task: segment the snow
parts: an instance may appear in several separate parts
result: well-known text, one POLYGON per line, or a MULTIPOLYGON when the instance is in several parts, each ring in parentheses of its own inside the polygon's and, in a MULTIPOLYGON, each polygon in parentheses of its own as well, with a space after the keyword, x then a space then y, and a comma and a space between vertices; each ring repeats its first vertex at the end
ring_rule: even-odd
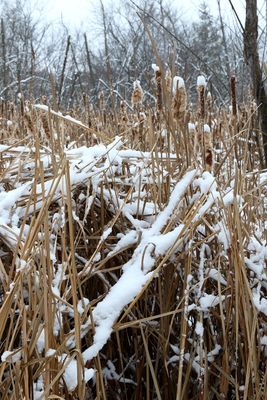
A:
MULTIPOLYGON (((194 263, 194 270, 187 277, 187 284, 185 292, 185 312, 191 332, 195 323, 195 314, 199 313, 204 318, 208 318, 210 309, 225 301, 225 296, 218 296, 217 284, 227 286, 226 271, 213 264, 212 240, 217 238, 221 245, 219 257, 224 257, 231 244, 231 236, 228 229, 226 208, 233 204, 242 205, 245 200, 235 192, 231 178, 229 187, 220 192, 216 179, 210 172, 198 170, 189 170, 177 183, 164 168, 164 164, 151 168, 151 164, 159 157, 158 153, 137 151, 125 148, 122 138, 117 137, 108 145, 99 144, 89 148, 85 147, 65 149, 65 155, 70 163, 70 175, 72 188, 81 183, 88 183, 88 189, 81 193, 76 204, 73 196, 73 218, 80 223, 76 206, 85 206, 85 220, 95 200, 96 205, 102 193, 105 205, 114 216, 126 217, 125 231, 117 234, 116 244, 106 246, 104 250, 97 248, 94 256, 87 260, 77 252, 75 256, 85 267, 80 276, 84 277, 90 263, 90 269, 94 268, 93 263, 100 261, 102 257, 110 258, 130 247, 131 258, 120 268, 121 276, 113 274, 115 284, 112 286, 100 269, 96 270, 108 291, 105 297, 100 301, 92 302, 92 320, 87 311, 90 305, 89 299, 79 294, 77 310, 81 317, 81 337, 85 336, 91 328, 94 333, 93 341, 89 348, 85 349, 82 355, 85 362, 97 356, 109 339, 113 331, 113 326, 122 312, 138 295, 145 285, 157 275, 157 259, 163 257, 175 257, 177 252, 182 250, 195 251, 196 242, 188 240, 188 232, 195 223, 198 237, 197 248, 200 252, 199 263, 194 263), (152 201, 146 190, 145 185, 156 181, 153 175, 170 178, 171 193, 167 205, 152 201), (189 227, 183 221, 184 214, 179 213, 180 206, 184 211, 184 205, 187 201, 192 211, 192 222, 189 227), (115 181, 120 184, 127 183, 132 189, 129 197, 125 191, 118 193, 112 185, 115 181), (125 161, 129 164, 130 175, 123 181, 121 177, 122 166, 125 161), (211 224, 211 239, 205 239, 207 233, 205 221, 211 224), (102 182, 112 182, 108 189, 102 187, 102 182), (212 218, 204 220, 206 215, 217 216, 215 224, 212 218)), ((64 208, 61 203, 61 199, 66 193, 66 183, 64 177, 58 181, 53 200, 59 201, 60 207, 51 219, 51 256, 53 305, 56 317, 52 320, 54 336, 58 335, 62 326, 62 314, 74 315, 63 294, 65 286, 70 290, 66 263, 60 264, 56 258, 57 236, 66 222, 64 208)), ((248 237, 249 242, 243 259, 253 282, 252 297, 257 311, 267 315, 267 301, 264 295, 267 282, 266 270, 267 248, 260 232, 254 237, 248 237)), ((33 184, 30 182, 7 192, 0 186, 0 234, 16 245, 20 230, 20 222, 25 210, 21 203, 26 204, 33 184), (18 200, 20 207, 16 208, 18 200)), ((67 354, 61 355, 60 349, 48 349, 44 357, 53 357, 56 353, 59 361, 65 364, 64 379, 69 390, 73 391, 77 385, 77 361, 67 354)), ((117 374, 115 366, 117 361, 107 360, 103 372, 104 380, 115 379, 121 382, 134 384, 134 382, 117 374)), ((100 232, 99 247, 112 234, 116 235, 117 227, 110 222, 100 232)), ((196 357, 191 361, 192 354, 187 353, 183 356, 187 362, 192 361, 192 366, 198 374, 202 373, 199 354, 200 350, 196 348, 196 357)), ((42 355, 45 348, 45 333, 42 320, 35 349, 42 355)), ((30 271, 32 261, 16 258, 16 272, 30 271)), ((15 362, 22 357, 20 350, 14 355, 15 350, 5 352, 2 356, 2 362, 15 362)), ((205 329, 201 321, 196 321, 195 331, 197 347, 203 339, 205 329)), ((222 347, 214 342, 215 348, 207 354, 207 361, 212 363, 222 347)), ((75 349, 76 345, 73 325, 66 343, 66 348, 75 349)), ((49 177, 45 180, 45 197, 55 186, 55 181, 49 177)), ((35 399, 43 397, 43 386, 40 382, 33 387, 35 399)), ((40 201, 35 205, 38 211, 42 206, 42 186, 37 184, 37 194, 40 201)), ((85 381, 92 379, 95 370, 84 368, 85 381)), ((22 240, 30 233, 31 226, 25 224, 22 240)), ((11 151, 27 153, 34 150, 17 147, 11 151)), ((180 356, 178 347, 176 355, 170 358, 169 362, 178 362, 180 356)), ((266 336, 262 336, 259 341, 263 347, 267 346, 266 336)), ((38 290, 40 275, 36 274, 33 280, 38 290)), ((1 144, 0 149, 9 153, 11 149, 1 144)), ((210 127, 205 124, 203 132, 210 133, 210 127)), ((188 130, 194 130, 196 125, 188 123, 188 130)), ((41 243, 45 238, 41 232, 38 237, 41 243)), ((160 157, 164 160, 170 155, 163 153, 160 157)), ((171 153, 171 160, 176 161, 176 155, 171 153)), ((49 165, 50 159, 43 159, 49 165)), ((10 291, 15 286, 10 283, 10 291)), ((29 216, 34 209, 30 207, 29 216)), ((24 291, 26 298, 29 292, 24 291)), ((177 85, 182 82, 178 78, 177 85)))
POLYGON ((204 172, 203 172, 202 176, 196 179, 195 178, 194 185, 195 187, 199 187, 200 191, 202 195, 207 193, 212 190, 212 191, 216 191, 217 187, 217 184, 215 178, 210 172, 206 171, 204 172))
POLYGON ((9 214, 11 210, 11 208, 15 206, 16 201, 22 197, 25 193, 28 193, 30 185, 31 184, 27 183, 15 189, 8 191, 9 192, 4 191, 0 192, 0 208, 1 212, 0 219, 0 224, 3 225, 9 223, 10 219, 10 215, 9 214))
POLYGON ((219 344, 216 344, 214 349, 207 354, 207 359, 209 362, 213 362, 215 359, 215 358, 220 352, 222 348, 219 344))
POLYGON ((140 90, 142 93, 142 90, 141 85, 139 80, 135 80, 133 83, 133 88, 136 89, 140 90))
POLYGON ((110 290, 104 299, 98 303, 93 312, 93 318, 95 325, 95 332, 93 344, 83 352, 83 357, 85 362, 94 358, 107 342, 112 332, 112 326, 125 306, 129 304, 137 295, 150 277, 150 272, 156 261, 154 255, 158 256, 166 253, 174 244, 183 230, 183 226, 178 227, 164 235, 160 233, 172 215, 180 200, 195 176, 197 170, 193 170, 186 173, 184 177, 177 183, 169 199, 169 203, 161 213, 157 216, 155 221, 150 228, 143 231, 140 243, 135 250, 133 256, 123 267, 123 273, 119 280, 110 290))
POLYGON ((116 380, 120 382, 122 382, 126 384, 128 383, 129 384, 138 385, 133 380, 125 378, 119 375, 116 371, 115 365, 113 364, 111 360, 108 360, 107 363, 106 367, 102 370, 103 376, 105 381, 110 380, 116 380))
POLYGON ((267 300, 265 297, 261 297, 260 290, 260 286, 259 284, 256 290, 255 288, 252 292, 253 298, 253 302, 257 310, 267 316, 267 300))
POLYGON ((221 283, 222 285, 227 286, 227 283, 223 276, 221 275, 219 271, 218 272, 215 268, 211 268, 208 272, 208 277, 216 281, 221 283))
POLYGON ((81 315, 83 314, 86 308, 87 306, 88 308, 89 303, 89 299, 88 299, 84 297, 82 299, 78 301, 77 308, 78 313, 81 315))
POLYGON ((234 194, 234 190, 233 189, 229 189, 231 190, 223 196, 222 200, 225 207, 227 207, 234 204, 235 199, 238 205, 242 205, 243 201, 242 197, 234 194))
POLYGON ((174 76, 173 79, 173 89, 172 87, 173 92, 173 96, 176 96, 177 89, 183 89, 185 88, 185 84, 183 78, 182 78, 178 76, 174 76))
POLYGON ((153 71, 155 72, 160 71, 159 65, 158 67, 157 65, 153 63, 152 66, 153 71))
POLYGON ((138 239, 138 233, 135 231, 137 230, 130 230, 129 232, 121 236, 120 240, 119 240, 115 246, 112 251, 109 252, 108 256, 110 257, 126 248, 131 245, 136 243, 138 239))
POLYGON ((44 329, 42 329, 39 336, 37 340, 37 349, 40 354, 41 354, 45 347, 45 334, 44 329))
POLYGON ((197 81, 197 87, 203 86, 206 87, 206 83, 207 85, 205 77, 203 75, 199 75, 201 76, 198 76, 197 81))
POLYGON ((22 350, 14 350, 12 351, 6 351, 2 354, 1 358, 2 362, 16 363, 18 361, 22 358, 22 350))
POLYGON ((202 337, 204 332, 204 328, 202 322, 198 321, 197 321, 195 331, 197 335, 202 337))
POLYGON ((105 229, 101 236, 101 239, 99 239, 103 242, 105 241, 112 232, 112 228, 110 227, 106 229, 105 229))
POLYGON ((209 309, 210 307, 214 307, 224 300, 225 298, 225 296, 217 296, 210 294, 204 293, 204 295, 199 299, 200 307, 203 311, 205 311, 209 309))
POLYGON ((44 395, 44 388, 43 379, 41 375, 33 385, 33 400, 42 400, 44 395))
POLYGON ((27 263, 26 261, 22 259, 18 259, 16 263, 17 269, 16 268, 17 272, 21 271, 21 272, 27 268, 27 263))
POLYGON ((211 132, 210 126, 208 124, 204 124, 204 125, 203 129, 204 133, 210 134, 211 132))
POLYGON ((47 350, 45 354, 45 357, 50 357, 56 354, 56 350, 51 348, 47 350))
POLYGON ((190 123, 189 121, 188 126, 188 130, 191 131, 195 131, 196 127, 194 123, 190 123))
MULTIPOLYGON (((213 350, 212 350, 207 354, 207 358, 208 362, 212 362, 214 361, 216 357, 220 352, 222 348, 219 344, 216 344, 213 350)), ((172 350, 173 350, 176 355, 171 357, 168 362, 168 364, 171 363, 177 363, 180 359, 180 350, 177 346, 171 345, 172 350)), ((198 374, 202 372, 202 370, 199 365, 200 357, 198 354, 194 359, 192 365, 195 370, 198 374)), ((190 356, 189 352, 184 354, 184 358, 188 363, 190 360, 190 356)), ((200 334, 201 333, 203 334, 202 330, 201 323, 199 323, 200 334)))
MULTIPOLYGON (((59 361, 63 362, 64 364, 65 369, 63 375, 63 377, 69 391, 71 392, 75 390, 77 386, 78 382, 77 377, 77 361, 74 359, 70 359, 67 355, 63 355, 59 357, 59 361)), ((86 383, 91 379, 94 377, 95 373, 94 369, 90 368, 91 369, 85 368, 84 369, 84 382, 86 383)))
POLYGON ((60 112, 56 112, 46 105, 40 104, 34 104, 33 107, 40 110, 47 112, 47 113, 50 112, 51 114, 56 116, 67 121, 69 121, 81 127, 88 129, 89 128, 80 121, 74 118, 69 115, 64 115, 60 112))

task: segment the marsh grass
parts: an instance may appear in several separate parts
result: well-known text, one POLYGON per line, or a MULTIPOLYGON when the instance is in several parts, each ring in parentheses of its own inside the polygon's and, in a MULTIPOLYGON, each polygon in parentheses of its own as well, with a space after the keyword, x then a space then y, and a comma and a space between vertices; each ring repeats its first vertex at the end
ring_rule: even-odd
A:
MULTIPOLYGON (((199 102, 194 108, 189 103, 180 111, 178 88, 173 99, 170 87, 170 69, 165 83, 163 71, 159 70, 155 90, 158 106, 148 108, 140 103, 133 109, 121 104, 115 119, 102 92, 99 96, 99 106, 89 104, 89 99, 84 99, 84 107, 70 111, 72 119, 43 105, 37 106, 21 98, 19 105, 1 102, 0 194, 7 195, 17 188, 28 185, 24 192, 4 205, 5 197, 1 197, 0 206, 5 218, 0 220, 0 285, 1 289, 0 330, 0 353, 11 352, 0 365, 0 396, 2 400, 37 399, 191 399, 264 399, 266 392, 266 299, 266 175, 260 169, 259 147, 255 135, 257 131, 255 109, 251 103, 238 106, 234 97, 231 111, 217 108, 203 88, 199 88, 199 102), (95 331, 93 311, 123 274, 123 267, 132 257, 141 240, 142 233, 168 205, 172 191, 187 171, 196 168, 196 173, 161 230, 163 235, 181 226, 181 230, 173 244, 164 254, 157 255, 151 275, 139 292, 114 321, 112 336, 92 360, 84 360, 83 353, 93 342, 95 331), (85 165, 79 152, 82 146, 101 146, 107 146, 85 165), (121 138, 120 169, 109 146, 117 135, 121 138), (136 230, 136 239, 112 252, 122 235, 136 230), (70 388, 67 368, 74 362, 71 374, 77 374, 76 387, 70 388), (214 186, 200 187, 207 177, 217 184, 218 198, 214 198, 214 186), (205 308, 200 301, 210 294, 217 303, 205 308), (86 383, 84 377, 85 368, 94 368, 95 376, 86 383), (135 206, 129 217, 125 211, 128 206, 135 206), (212 161, 207 163, 207 150, 212 154, 212 161), (225 195, 230 192, 232 201, 226 201, 225 195), (210 132, 202 130, 205 124, 209 125, 210 132)), ((234 78, 231 87, 234 96, 234 78)))

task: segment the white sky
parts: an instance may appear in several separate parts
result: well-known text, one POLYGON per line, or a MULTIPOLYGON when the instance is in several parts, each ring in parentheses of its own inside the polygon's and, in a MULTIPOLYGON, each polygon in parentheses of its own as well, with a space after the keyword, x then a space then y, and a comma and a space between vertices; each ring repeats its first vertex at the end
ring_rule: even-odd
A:
MULTIPOLYGON (((93 26, 97 16, 97 10, 99 10, 100 4, 100 0, 25 0, 31 4, 35 4, 34 9, 41 8, 45 17, 47 22, 54 23, 60 22, 62 20, 67 27, 72 31, 78 28, 82 28, 82 31, 90 30, 90 26, 93 26)), ((169 0, 177 10, 177 11, 184 21, 188 21, 197 20, 198 16, 198 10, 203 0, 169 0)), ((228 25, 232 25, 237 22, 230 5, 229 0, 220 0, 224 18, 224 22, 228 25)), ((245 19, 245 0, 231 0, 243 24, 245 19)), ((262 15, 259 19, 261 26, 265 28, 266 20, 265 21, 266 9, 266 0, 258 0, 258 10, 261 10, 262 15)), ((205 0, 209 7, 211 12, 214 16, 218 16, 218 9, 217 0, 205 0)), ((120 2, 124 0, 102 0, 104 5, 107 9, 112 6, 116 9, 120 2)), ((142 0, 134 0, 138 3, 142 0)))
MULTIPOLYGON (((37 4, 42 4, 43 9, 49 20, 55 22, 62 18, 64 23, 72 28, 79 28, 81 25, 86 26, 95 16, 94 10, 99 7, 99 0, 39 0, 37 4)), ((203 0, 187 0, 186 2, 183 0, 172 0, 173 4, 182 15, 186 18, 197 19, 199 7, 203 0)), ((244 19, 245 13, 245 0, 232 0, 232 1, 242 20, 244 19)), ((217 15, 218 13, 217 0, 206 0, 207 5, 208 4, 212 14, 217 15)), ((230 16, 232 14, 230 5, 228 0, 221 0, 221 6, 225 14, 230 16)), ((102 0, 105 6, 112 4, 116 6, 117 0, 102 0)))

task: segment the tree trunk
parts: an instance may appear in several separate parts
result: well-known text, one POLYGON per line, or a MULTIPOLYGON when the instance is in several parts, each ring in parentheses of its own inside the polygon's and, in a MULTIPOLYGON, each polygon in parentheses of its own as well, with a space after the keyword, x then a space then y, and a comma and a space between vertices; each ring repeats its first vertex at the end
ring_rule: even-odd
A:
POLYGON ((249 69, 252 85, 253 95, 256 100, 257 104, 259 108, 259 117, 263 140, 263 149, 265 160, 265 167, 267 167, 267 96, 262 77, 262 72, 260 63, 257 43, 258 35, 258 28, 257 5, 257 0, 246 0, 246 18, 244 34, 244 57, 249 69))

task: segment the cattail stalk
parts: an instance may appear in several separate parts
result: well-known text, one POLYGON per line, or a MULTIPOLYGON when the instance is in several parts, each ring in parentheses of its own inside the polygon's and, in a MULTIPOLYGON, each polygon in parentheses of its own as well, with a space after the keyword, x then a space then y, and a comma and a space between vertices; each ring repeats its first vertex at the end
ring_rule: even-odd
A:
POLYGON ((233 117, 236 117, 237 115, 237 109, 236 92, 236 80, 235 76, 232 76, 230 80, 231 92, 232 109, 232 113, 233 117))

